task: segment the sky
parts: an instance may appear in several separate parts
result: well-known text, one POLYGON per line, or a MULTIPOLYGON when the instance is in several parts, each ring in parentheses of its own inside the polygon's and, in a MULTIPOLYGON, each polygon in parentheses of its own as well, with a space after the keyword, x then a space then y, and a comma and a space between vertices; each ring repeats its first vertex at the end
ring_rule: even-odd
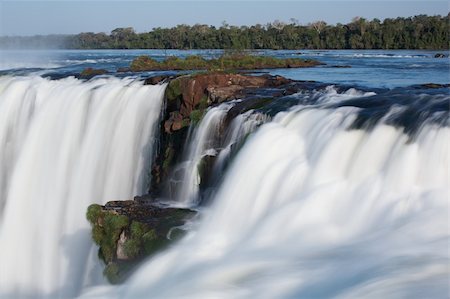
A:
POLYGON ((449 2, 437 0, 380 0, 376 1, 366 0, 355 0, 351 1, 329 0, 265 1, 257 0, 235 1, 231 0, 225 1, 172 1, 168 0, 162 1, 89 1, 85 0, 73 1, 64 0, 52 1, 44 1, 0 0, 0 35, 70 34, 74 34, 82 32, 104 32, 108 33, 115 28, 124 27, 132 27, 138 32, 144 32, 156 27, 170 27, 180 24, 186 24, 193 25, 197 23, 220 26, 224 20, 231 25, 243 25, 264 24, 277 20, 289 22, 291 18, 297 19, 302 25, 318 20, 323 20, 330 24, 350 22, 355 15, 368 19, 378 18, 382 20, 386 18, 405 17, 421 14, 434 15, 447 15, 449 11, 449 2))

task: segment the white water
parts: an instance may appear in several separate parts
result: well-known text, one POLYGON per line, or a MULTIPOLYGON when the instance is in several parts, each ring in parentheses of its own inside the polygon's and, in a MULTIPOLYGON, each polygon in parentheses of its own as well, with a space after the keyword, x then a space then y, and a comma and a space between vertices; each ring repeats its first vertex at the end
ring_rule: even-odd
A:
POLYGON ((165 86, 146 86, 128 79, 101 79, 85 82, 72 78, 56 81, 52 81, 37 77, 1 77, 0 85, 0 298, 68 298, 76 296, 83 287, 103 282, 95 247, 90 239, 89 225, 85 219, 86 208, 92 203, 104 203, 109 200, 130 198, 146 191, 149 163, 151 159, 154 134, 158 121, 165 86))
POLYGON ((234 103, 225 103, 209 109, 204 116, 198 126, 194 128, 190 138, 188 136, 188 141, 184 155, 184 161, 179 164, 172 175, 172 181, 176 181, 179 176, 179 186, 175 187, 175 196, 177 205, 191 207, 197 205, 201 200, 199 192, 200 182, 199 166, 205 156, 217 156, 211 175, 213 180, 223 173, 224 164, 230 156, 232 148, 250 133, 254 131, 265 119, 261 114, 255 114, 251 111, 239 115, 233 119, 227 128, 224 123, 227 113, 234 103))
POLYGON ((356 117, 357 108, 346 107, 333 110, 319 109, 299 109, 278 114, 273 123, 263 125, 238 154, 210 208, 197 231, 191 233, 176 246, 145 263, 135 275, 123 286, 111 288, 96 288, 84 294, 86 298, 357 298, 446 298, 449 293, 448 278, 450 274, 449 239, 449 128, 425 125, 413 141, 400 130, 380 122, 373 131, 345 130, 356 117))
POLYGON ((225 104, 219 105, 221 106, 211 108, 204 116, 197 128, 195 128, 191 138, 188 137, 187 152, 185 154, 184 162, 177 166, 176 172, 180 172, 183 174, 174 176, 181 176, 180 185, 176 191, 176 195, 177 200, 181 205, 190 206, 195 205, 198 201, 198 195, 200 180, 198 170, 198 166, 202 159, 207 155, 215 156, 217 154, 216 149, 219 143, 218 136, 220 136, 220 132, 222 124, 227 112, 231 106, 225 104))

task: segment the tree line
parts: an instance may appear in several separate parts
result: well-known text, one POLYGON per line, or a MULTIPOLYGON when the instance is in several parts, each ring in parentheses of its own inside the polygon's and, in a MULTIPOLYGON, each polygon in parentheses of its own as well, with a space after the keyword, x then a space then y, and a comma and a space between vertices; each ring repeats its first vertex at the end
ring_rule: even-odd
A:
POLYGON ((292 19, 288 22, 275 21, 264 25, 259 24, 251 26, 231 26, 224 21, 220 27, 198 24, 192 26, 186 25, 180 25, 170 28, 154 28, 150 32, 136 33, 132 27, 114 29, 110 34, 87 32, 74 35, 54 35, 23 37, 0 37, 0 48, 54 48, 77 49, 449 49, 449 12, 448 16, 435 16, 419 15, 412 17, 389 18, 382 21, 378 19, 368 20, 357 17, 347 24, 330 25, 323 21, 318 21, 305 25, 300 25, 297 19, 292 19))

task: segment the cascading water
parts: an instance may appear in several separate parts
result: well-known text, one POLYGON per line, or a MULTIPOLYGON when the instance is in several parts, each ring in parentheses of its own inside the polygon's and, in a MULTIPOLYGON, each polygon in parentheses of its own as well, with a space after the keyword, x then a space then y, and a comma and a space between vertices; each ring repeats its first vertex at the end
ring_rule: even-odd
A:
MULTIPOLYGON (((401 298, 445 298, 448 294, 449 260, 448 245, 449 239, 448 220, 449 206, 448 141, 450 137, 448 122, 448 96, 427 98, 419 95, 419 115, 428 115, 414 131, 408 130, 408 121, 403 116, 415 117, 409 110, 414 103, 409 98, 403 106, 393 101, 385 112, 376 99, 367 98, 362 101, 369 109, 345 102, 335 106, 335 101, 321 101, 327 105, 300 107, 277 114, 273 121, 260 127, 256 133, 248 139, 228 170, 211 206, 196 231, 192 232, 176 246, 144 264, 125 285, 114 288, 98 288, 85 293, 85 298, 401 298), (370 127, 360 120, 369 114, 378 121, 370 127)), ((343 96, 346 100, 352 97, 348 94, 343 96)))
POLYGON ((216 149, 219 144, 218 136, 220 136, 221 125, 225 117, 230 105, 224 104, 210 109, 209 109, 199 125, 191 135, 191 138, 188 137, 189 142, 187 146, 187 151, 184 155, 184 161, 177 166, 172 177, 171 181, 178 181, 179 186, 175 185, 175 198, 177 198, 177 202, 183 205, 190 206, 195 205, 198 201, 198 193, 200 181, 198 170, 198 166, 202 159, 207 155, 212 156, 216 155, 216 149), (180 180, 173 179, 180 176, 180 180))
POLYGON ((72 78, 54 81, 36 77, 1 77, 0 82, 0 293, 0 298, 68 298, 76 296, 84 286, 102 282, 102 274, 94 267, 98 263, 85 214, 87 206, 92 203, 102 203, 114 199, 127 199, 146 192, 149 164, 165 86, 145 86, 130 79, 107 78, 85 82, 72 78))
POLYGON ((197 127, 191 128, 192 133, 188 135, 188 141, 183 161, 176 167, 171 177, 169 187, 175 189, 176 204, 191 207, 199 204, 201 200, 199 192, 200 184, 200 177, 199 168, 206 157, 215 157, 211 173, 209 175, 211 181, 217 181, 223 173, 225 163, 228 161, 233 147, 243 140, 247 135, 255 130, 255 128, 267 119, 261 114, 257 114, 249 111, 234 118, 229 125, 225 124, 228 111, 232 108, 234 103, 225 103, 208 110, 203 118, 197 127))

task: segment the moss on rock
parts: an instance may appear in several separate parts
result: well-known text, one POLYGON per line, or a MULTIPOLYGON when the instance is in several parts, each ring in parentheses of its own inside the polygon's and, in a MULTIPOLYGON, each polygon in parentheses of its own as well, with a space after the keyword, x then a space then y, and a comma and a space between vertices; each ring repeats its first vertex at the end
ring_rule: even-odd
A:
POLYGON ((92 238, 99 247, 99 256, 104 262, 106 266, 104 270, 104 274, 111 283, 117 283, 122 281, 126 277, 139 261, 146 257, 151 255, 168 245, 173 239, 168 238, 169 231, 184 224, 190 218, 196 213, 190 210, 171 208, 162 208, 146 204, 142 204, 136 201, 115 201, 107 203, 105 206, 94 204, 88 207, 86 216, 92 227, 92 238))
POLYGON ((129 225, 129 221, 127 217, 116 213, 103 210, 101 205, 93 204, 88 207, 86 216, 92 227, 92 238, 99 247, 101 252, 99 254, 106 264, 112 261, 116 258, 117 245, 121 232, 129 225))
POLYGON ((90 68, 85 68, 80 74, 80 78, 87 79, 89 79, 98 75, 102 75, 108 73, 108 71, 104 69, 96 69, 92 68, 88 67, 90 68))

